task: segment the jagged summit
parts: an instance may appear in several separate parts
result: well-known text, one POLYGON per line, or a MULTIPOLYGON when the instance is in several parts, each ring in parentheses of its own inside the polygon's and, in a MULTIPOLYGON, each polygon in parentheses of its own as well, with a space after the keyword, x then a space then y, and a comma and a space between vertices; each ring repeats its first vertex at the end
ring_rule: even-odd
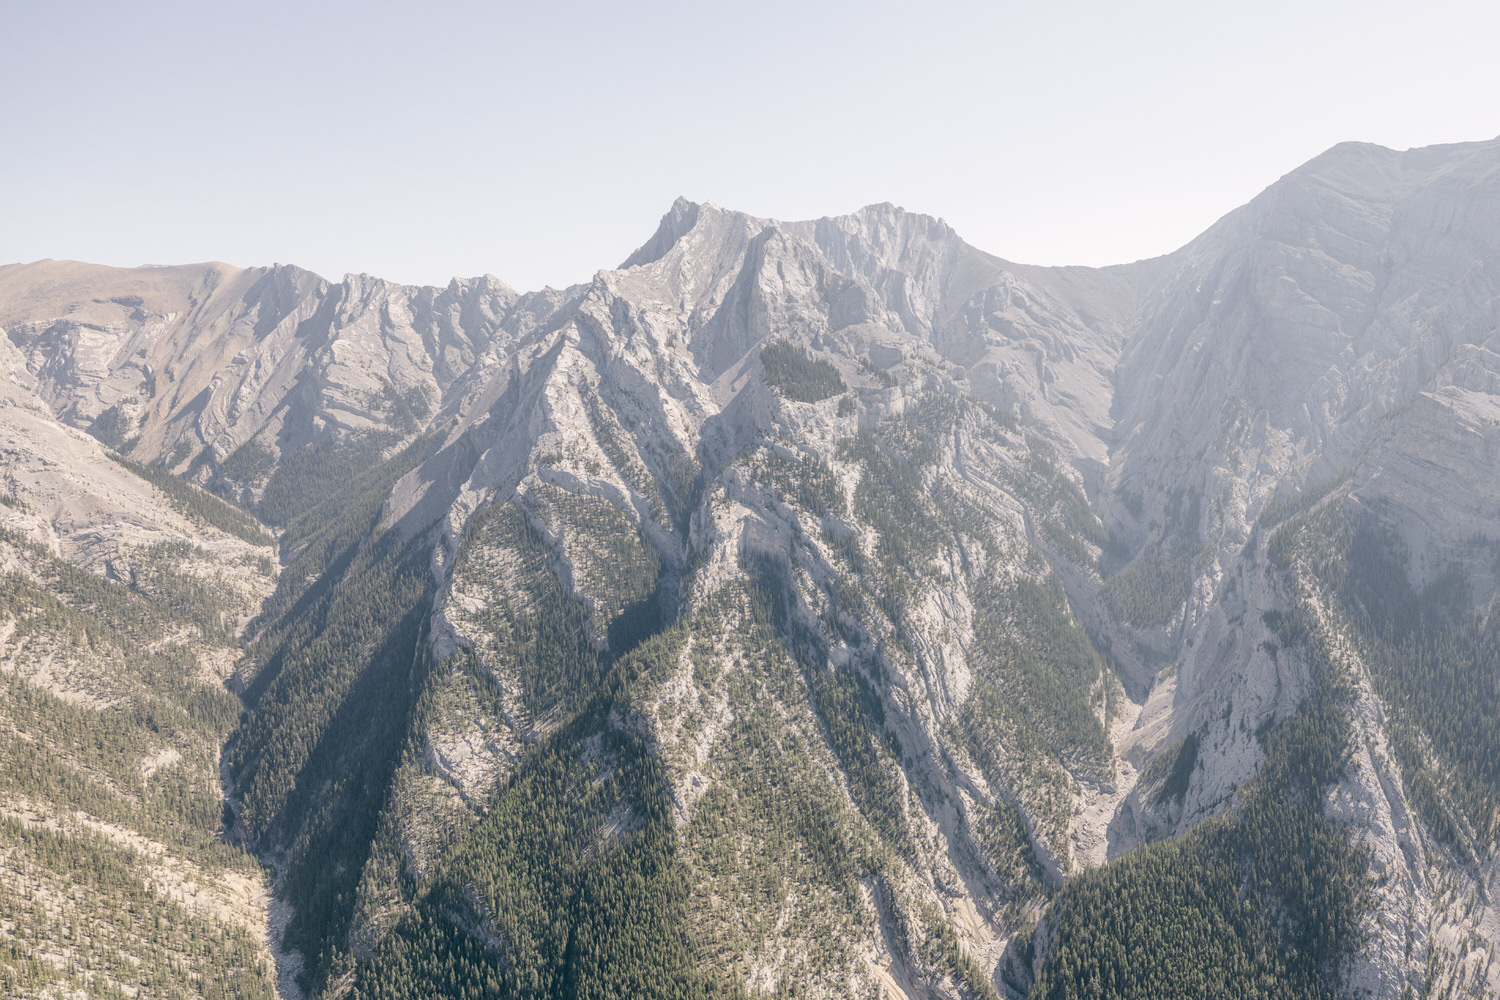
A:
POLYGON ((860 258, 873 254, 890 265, 900 260, 906 246, 915 240, 940 243, 958 240, 957 234, 940 219, 906 210, 889 202, 869 205, 846 215, 794 222, 763 219, 720 207, 711 202, 696 203, 680 196, 663 217, 655 234, 619 267, 625 269, 653 263, 661 259, 698 224, 700 212, 737 220, 751 228, 779 228, 820 245, 848 260, 852 250, 860 258))
MULTIPOLYGON (((1372 143, 1355 141, 1339 143, 1290 172, 1286 177, 1313 176, 1342 181, 1351 187, 1369 176, 1383 176, 1405 185, 1408 191, 1443 174, 1479 172, 1487 174, 1495 170, 1495 158, 1500 155, 1500 137, 1488 140, 1434 145, 1398 150, 1372 143)), ((1375 193, 1378 188, 1364 190, 1367 196, 1375 193)))
MULTIPOLYGON (((1296 169, 1173 255, 1105 269, 1016 265, 966 244, 945 222, 886 203, 816 220, 778 222, 680 198, 625 264, 570 288, 520 294, 491 276, 417 288, 352 274, 335 283, 292 267, 111 269, 58 261, 0 268, 0 563, 13 601, 0 607, 0 751, 35 762, 0 775, 71 774, 8 801, 0 846, 32 867, 0 866, 0 902, 23 874, 47 932, 10 940, 50 992, 87 992, 72 967, 117 976, 70 943, 92 932, 76 895, 43 878, 33 837, 79 822, 153 840, 127 865, 153 900, 190 870, 148 814, 184 803, 209 850, 193 877, 242 885, 221 863, 226 842, 245 844, 278 867, 280 967, 316 996, 643 995, 662 982, 686 996, 1065 997, 1107 981, 1220 984, 1224 968, 1273 995, 1496 993, 1500 891, 1494 615, 1500 595, 1500 141, 1399 152, 1347 143, 1296 169), (241 660, 230 630, 274 584, 241 660), (98 729, 124 748, 105 756, 56 734, 98 729), (65 713, 100 710, 129 707, 93 729, 65 713), (210 691, 209 727, 177 731, 210 691)), ((108 939, 145 971, 204 968, 197 918, 161 903, 148 914, 194 947, 161 959, 129 907, 108 939)))
POLYGON ((655 234, 619 266, 624 269, 655 262, 667 253, 685 233, 691 230, 697 221, 700 206, 682 197, 678 197, 663 218, 655 234))

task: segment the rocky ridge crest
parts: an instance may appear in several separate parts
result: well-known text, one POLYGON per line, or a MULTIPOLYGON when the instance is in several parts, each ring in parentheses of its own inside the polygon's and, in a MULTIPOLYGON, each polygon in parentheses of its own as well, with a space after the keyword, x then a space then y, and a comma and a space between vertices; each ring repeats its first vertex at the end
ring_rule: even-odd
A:
MULTIPOLYGON (((266 511, 295 490, 298 457, 395 462, 373 529, 417 547, 427 579, 419 633, 399 666, 431 707, 400 716, 409 746, 374 799, 347 799, 371 836, 345 884, 308 884, 302 912, 348 899, 329 930, 300 938, 374 968, 449 882, 543 744, 585 769, 635 766, 612 742, 639 735, 660 761, 677 849, 690 868, 689 917, 742 982, 768 990, 790 980, 831 996, 851 981, 909 995, 1023 991, 1045 960, 1048 931, 1031 936, 1048 894, 1083 869, 1233 810, 1265 758, 1266 732, 1294 717, 1316 686, 1313 653, 1286 646, 1282 615, 1301 613, 1352 684, 1353 760, 1323 806, 1369 852, 1379 876, 1364 942, 1345 960, 1344 983, 1388 995, 1462 979, 1500 989, 1484 950, 1496 941, 1493 835, 1438 836, 1411 787, 1427 772, 1402 765, 1389 685, 1360 630, 1361 595, 1330 578, 1312 535, 1335 523, 1387 539, 1416 595, 1460 571, 1466 583, 1457 617, 1489 615, 1500 580, 1487 544, 1500 510, 1497 281, 1500 143, 1396 151, 1346 143, 1293 172, 1172 256, 1108 269, 1013 265, 968 246, 942 222, 882 204, 839 218, 787 224, 678 200, 651 239, 619 268, 568 290, 518 294, 491 277, 417 289, 352 275, 335 284, 294 268, 240 270, 219 265, 125 271, 54 262, 0 268, 11 441, 58 439, 55 475, 81 475, 113 501, 94 530, 57 506, 37 530, 78 563, 99 570, 134 495, 98 442, 266 511), (752 782, 795 756, 812 763, 786 778, 837 803, 825 822, 857 865, 847 886, 807 873, 773 906, 719 890, 761 877, 754 861, 725 869, 706 830, 731 800, 779 810, 752 782), (517 642, 539 610, 561 601, 586 640, 569 694, 517 642), (640 650, 656 657, 595 726, 583 697, 640 650), (831 905, 847 913, 824 948, 811 928, 831 905), (1195 754, 1167 795, 1161 772, 1187 744, 1195 754), (747 760, 768 719, 785 732, 774 748, 747 760), (782 939, 733 927, 789 927, 782 939)), ((301 683, 273 656, 240 668, 252 701, 237 768, 242 790, 270 763, 278 699, 301 683)), ((290 793, 265 793, 265 826, 240 832, 296 869, 333 826, 290 793)), ((476 896, 443 911, 504 954, 517 930, 476 896)), ((593 830, 601 852, 652 829, 641 802, 622 797, 593 830)), ((338 962, 329 959, 306 984, 335 990, 338 962)))

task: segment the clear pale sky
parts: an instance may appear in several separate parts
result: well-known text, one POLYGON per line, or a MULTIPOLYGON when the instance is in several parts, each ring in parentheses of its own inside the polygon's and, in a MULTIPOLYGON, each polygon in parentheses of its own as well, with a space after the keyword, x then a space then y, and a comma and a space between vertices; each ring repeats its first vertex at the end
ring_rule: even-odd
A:
POLYGON ((1122 262, 1172 251, 1289 170, 1341 140, 1363 140, 1400 148, 1500 135, 1500 6, 1492 2, 1248 2, 718 3, 85 3, 0 1, 0 264, 52 256, 123 265, 216 259, 242 265, 296 263, 332 278, 359 271, 411 283, 445 283, 451 275, 494 274, 522 290, 583 281, 644 243, 676 195, 785 220, 840 214, 882 200, 945 218, 973 245, 1016 261, 1045 264, 1122 262))

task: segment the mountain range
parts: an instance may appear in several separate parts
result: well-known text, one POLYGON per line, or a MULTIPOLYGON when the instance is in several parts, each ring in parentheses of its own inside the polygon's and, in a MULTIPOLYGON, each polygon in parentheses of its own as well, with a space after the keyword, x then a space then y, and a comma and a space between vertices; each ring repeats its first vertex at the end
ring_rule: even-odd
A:
POLYGON ((1497 996, 1500 779, 1500 140, 1400 151, 1346 142, 1293 171, 1172 255, 1109 268, 1016 265, 969 246, 944 222, 888 205, 792 224, 679 200, 630 259, 573 288, 520 293, 491 276, 431 287, 218 264, 120 269, 51 260, 0 269, 0 984, 7 995, 326 997, 1165 997, 1497 996))

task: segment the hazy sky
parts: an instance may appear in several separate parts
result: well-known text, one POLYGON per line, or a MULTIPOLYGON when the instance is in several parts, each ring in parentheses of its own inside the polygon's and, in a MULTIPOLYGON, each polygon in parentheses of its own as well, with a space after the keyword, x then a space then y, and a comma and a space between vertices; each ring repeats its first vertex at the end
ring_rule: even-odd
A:
POLYGON ((0 263, 56 257, 126 265, 219 259, 242 265, 296 263, 335 279, 350 270, 422 284, 488 271, 523 289, 583 281, 644 243, 676 195, 788 220, 843 213, 880 200, 943 217, 975 246, 1021 262, 1108 264, 1169 252, 1289 170, 1340 140, 1366 140, 1398 148, 1500 135, 1500 6, 1490 2, 1304 2, 756 3, 84 3, 0 1, 0 263))

